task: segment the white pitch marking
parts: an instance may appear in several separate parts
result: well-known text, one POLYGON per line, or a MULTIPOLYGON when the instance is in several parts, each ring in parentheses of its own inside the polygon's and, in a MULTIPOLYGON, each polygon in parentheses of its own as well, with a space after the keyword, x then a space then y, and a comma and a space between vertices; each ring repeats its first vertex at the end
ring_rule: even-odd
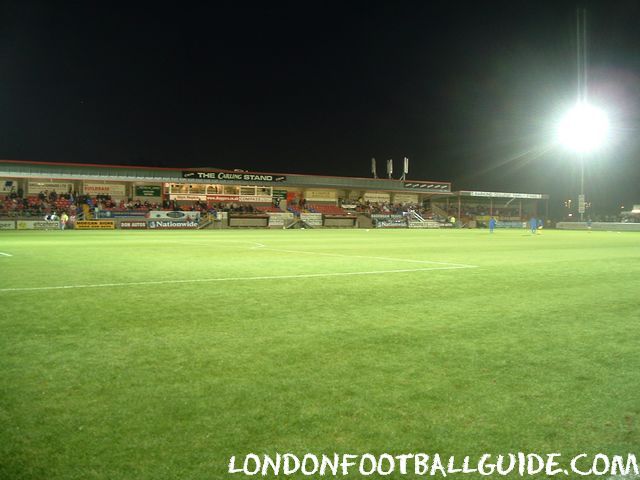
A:
POLYGON ((405 273, 427 271, 460 269, 469 268, 475 268, 472 266, 442 266, 438 267, 410 269, 382 270, 353 272, 343 272, 304 274, 279 275, 247 277, 228 277, 196 279, 132 282, 93 284, 34 287, 4 288, 0 290, 0 292, 14 292, 37 291, 69 289, 95 288, 110 287, 121 287, 145 285, 183 284, 190 283, 219 282, 246 281, 308 278, 315 278, 362 275, 375 275, 395 273, 405 273))
POLYGON ((0 251, 0 255, 8 257, 12 257, 12 255, 7 253, 1 252, 0 251))
POLYGON ((215 242, 209 243, 184 242, 173 242, 180 245, 195 246, 201 246, 214 247, 219 246, 219 243, 232 243, 236 244, 241 243, 248 243, 254 245, 249 249, 253 249, 265 247, 265 245, 257 242, 247 241, 219 240, 215 240, 215 242))
POLYGON ((356 258, 380 260, 391 261, 415 263, 451 266, 462 268, 476 268, 478 265, 459 264, 455 263, 431 261, 398 258, 384 257, 369 256, 353 255, 329 253, 306 251, 292 250, 269 248, 262 248, 262 250, 274 251, 288 253, 298 253, 315 255, 330 256, 346 258, 356 258))

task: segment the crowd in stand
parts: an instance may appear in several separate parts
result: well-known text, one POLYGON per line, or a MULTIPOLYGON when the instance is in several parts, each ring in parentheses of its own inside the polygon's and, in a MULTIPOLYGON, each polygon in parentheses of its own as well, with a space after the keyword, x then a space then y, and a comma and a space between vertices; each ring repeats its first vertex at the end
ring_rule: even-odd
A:
POLYGON ((223 203, 217 204, 212 204, 209 211, 212 213, 221 212, 233 213, 238 214, 254 214, 261 213, 261 209, 250 204, 223 203))
POLYGON ((86 195, 80 195, 75 192, 58 193, 54 190, 50 192, 45 190, 36 195, 30 196, 25 196, 21 188, 10 192, 0 203, 0 214, 9 217, 42 217, 55 213, 59 215, 64 212, 71 216, 76 214, 85 203, 93 211, 97 213, 106 211, 127 212, 125 211, 147 212, 153 210, 172 210, 195 211, 207 213, 225 212, 243 214, 255 214, 270 209, 269 207, 235 203, 225 203, 209 204, 205 202, 197 201, 185 205, 173 200, 167 200, 160 204, 153 202, 132 199, 116 201, 108 195, 98 195, 94 197, 86 195))
POLYGON ((168 210, 198 211, 203 214, 208 213, 215 214, 218 212, 224 212, 238 214, 259 214, 268 209, 266 206, 237 203, 225 203, 221 202, 217 203, 209 203, 197 201, 187 205, 183 204, 181 205, 175 201, 165 201, 163 204, 163 209, 168 210))
MULTIPOLYGON (((463 217, 488 216, 492 215, 502 217, 521 217, 519 207, 514 208, 510 207, 499 207, 495 206, 491 209, 485 205, 479 205, 473 206, 463 205, 460 212, 463 217)), ((448 208, 448 213, 451 215, 458 215, 458 208, 456 206, 448 208)))
MULTIPOLYGON (((210 203, 199 201, 186 204, 171 200, 166 200, 161 203, 130 199, 116 201, 108 195, 88 196, 71 191, 64 193, 44 190, 36 195, 25 196, 22 188, 14 189, 0 201, 0 216, 11 217, 43 217, 47 215, 65 213, 71 217, 75 217, 85 204, 94 212, 108 211, 125 212, 129 211, 146 212, 153 210, 171 210, 196 211, 202 214, 224 212, 236 214, 259 214, 269 211, 281 211, 278 207, 271 205, 232 203, 210 203)), ((361 201, 341 201, 344 213, 354 212, 366 214, 405 215, 410 212, 415 212, 426 219, 444 220, 460 215, 456 205, 445 210, 449 217, 443 219, 424 206, 412 203, 370 202, 361 201)), ((521 213, 519 208, 503 207, 494 207, 492 211, 485 205, 468 206, 464 204, 460 212, 463 218, 471 219, 475 217, 492 215, 496 217, 511 218, 520 217, 521 213)), ((296 213, 316 211, 313 204, 307 204, 306 200, 301 199, 294 205, 289 205, 289 210, 296 213)), ((592 221, 621 221, 619 216, 609 215, 605 216, 591 215, 592 221)), ((637 216, 622 217, 623 221, 640 221, 637 216)), ((334 205, 335 210, 341 208, 334 205)), ((337 214, 338 210, 330 212, 337 214)))
MULTIPOLYGON (((43 191, 35 196, 24 196, 23 191, 19 189, 8 194, 2 204, 2 213, 8 216, 42 216, 52 213, 60 213, 65 212, 70 215, 75 215, 84 203, 88 205, 91 210, 95 212, 113 211, 124 212, 128 211, 145 212, 153 210, 172 210, 195 211, 214 214, 218 212, 223 212, 239 214, 258 214, 267 211, 280 211, 272 206, 232 203, 210 203, 198 201, 187 204, 173 200, 165 200, 161 204, 153 202, 132 199, 115 201, 108 195, 100 195, 93 197, 72 192, 62 193, 43 191)), ((413 203, 400 203, 359 201, 354 203, 356 213, 402 215, 412 211, 417 213, 424 218, 434 218, 432 211, 420 205, 413 203)), ((488 211, 481 206, 469 208, 465 207, 463 212, 464 216, 481 215, 489 215, 488 211)), ((305 199, 301 199, 298 204, 290 207, 295 213, 313 211, 313 205, 308 205, 305 199)), ((494 215, 513 216, 519 216, 517 209, 501 209, 494 211, 494 215)), ((450 214, 457 215, 457 209, 452 208, 450 214)), ((349 208, 345 213, 355 210, 349 208)))
POLYGON ((432 214, 431 210, 419 205, 415 203, 402 203, 359 201, 355 203, 356 207, 355 209, 357 213, 372 214, 402 215, 410 212, 416 212, 424 218, 431 218, 432 214))
POLYGON ((358 201, 351 204, 355 204, 355 211, 359 213, 372 214, 403 215, 413 211, 426 219, 445 220, 451 217, 457 217, 460 213, 463 218, 473 218, 477 216, 487 216, 492 215, 501 217, 520 218, 520 209, 508 207, 494 207, 491 213, 488 206, 481 205, 471 206, 463 205, 459 213, 457 206, 452 206, 447 209, 443 209, 447 214, 446 218, 441 218, 430 209, 414 203, 369 202, 358 201))
POLYGON ((13 217, 22 216, 44 216, 49 214, 65 212, 69 215, 76 215, 76 202, 80 199, 71 192, 63 193, 58 193, 54 190, 50 192, 45 190, 34 196, 24 196, 22 189, 17 189, 10 192, 4 199, 2 203, 2 213, 7 216, 13 217))

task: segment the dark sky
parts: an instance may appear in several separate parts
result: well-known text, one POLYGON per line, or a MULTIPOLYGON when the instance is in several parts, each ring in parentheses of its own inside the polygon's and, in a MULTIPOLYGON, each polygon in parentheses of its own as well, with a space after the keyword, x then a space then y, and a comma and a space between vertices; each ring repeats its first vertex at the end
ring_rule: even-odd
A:
MULTIPOLYGON (((386 158, 394 158, 397 177, 403 155, 411 159, 409 178, 452 181, 455 189, 550 192, 556 201, 576 192, 579 168, 574 155, 554 146, 554 121, 576 98, 576 7, 582 3, 556 1, 330 2, 232 2, 121 3, 0 1, 0 158, 49 161, 189 167, 202 166, 294 173, 369 176, 370 157, 376 157, 382 175, 386 158)), ((591 100, 608 110, 613 132, 606 148, 590 157, 587 169, 587 195, 600 206, 640 202, 638 119, 640 111, 640 1, 586 2, 589 19, 589 79, 591 100)))

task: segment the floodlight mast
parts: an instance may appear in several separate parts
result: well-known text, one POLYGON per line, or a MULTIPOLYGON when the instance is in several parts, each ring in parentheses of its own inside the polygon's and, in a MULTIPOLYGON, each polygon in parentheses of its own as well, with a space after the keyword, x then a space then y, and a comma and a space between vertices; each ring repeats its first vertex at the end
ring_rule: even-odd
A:
POLYGON ((577 101, 575 107, 568 113, 559 126, 559 139, 567 147, 574 150, 580 165, 580 192, 578 200, 578 209, 581 221, 583 222, 586 204, 584 191, 585 175, 584 170, 585 154, 595 149, 603 142, 608 130, 608 120, 605 113, 589 104, 588 99, 588 66, 586 10, 578 8, 577 13, 576 45, 577 57, 577 101))
MULTIPOLYGON (((587 105, 587 46, 586 17, 586 9, 577 8, 577 54, 578 98, 578 105, 587 105)), ((581 169, 580 192, 580 196, 578 200, 578 207, 580 215, 580 220, 584 222, 584 215, 586 203, 584 192, 584 153, 579 151, 578 155, 581 169)))
POLYGON ((605 140, 609 127, 607 116, 604 112, 589 104, 588 97, 588 84, 587 16, 586 9, 577 9, 577 16, 577 98, 577 105, 567 116, 561 126, 561 137, 566 145, 576 151, 581 168, 580 185, 580 193, 578 204, 581 222, 584 220, 585 206, 586 206, 584 189, 585 177, 584 170, 585 156, 589 151, 594 150, 605 140))

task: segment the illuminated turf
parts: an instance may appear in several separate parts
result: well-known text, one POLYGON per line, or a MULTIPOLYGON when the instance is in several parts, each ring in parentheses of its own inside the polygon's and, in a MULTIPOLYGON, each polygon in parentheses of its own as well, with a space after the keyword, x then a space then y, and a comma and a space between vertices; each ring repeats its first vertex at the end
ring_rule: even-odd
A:
POLYGON ((250 478, 225 474, 229 456, 251 453, 402 453, 414 451, 461 455, 514 452, 561 452, 565 458, 580 452, 631 453, 640 443, 640 356, 638 352, 640 297, 640 234, 624 233, 546 231, 535 237, 525 231, 379 231, 352 230, 254 231, 176 232, 0 232, 0 278, 0 479, 191 479, 250 478))

